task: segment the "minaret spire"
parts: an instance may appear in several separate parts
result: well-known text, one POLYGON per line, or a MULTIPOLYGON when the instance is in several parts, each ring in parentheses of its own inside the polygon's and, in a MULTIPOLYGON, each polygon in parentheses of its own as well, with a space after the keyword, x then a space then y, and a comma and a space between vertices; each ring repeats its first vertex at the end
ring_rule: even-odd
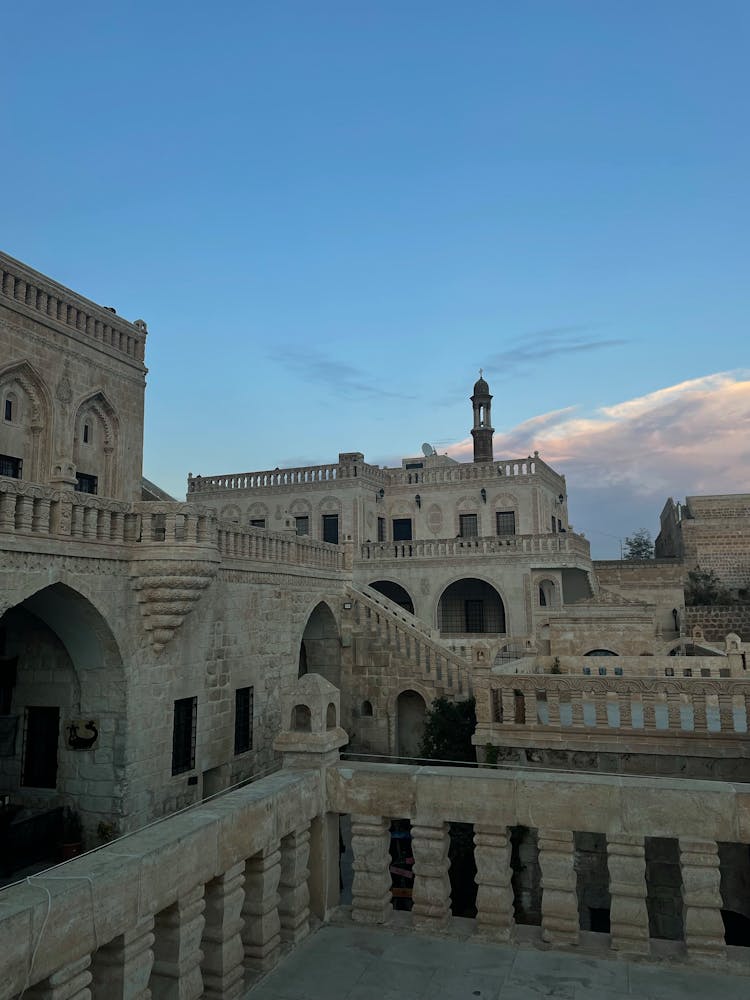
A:
POLYGON ((471 400, 473 407, 473 423, 472 434, 474 445, 474 463, 485 463, 493 461, 493 439, 494 429, 491 425, 491 402, 493 397, 490 393, 488 384, 483 377, 483 369, 479 369, 480 378, 475 384, 471 400))

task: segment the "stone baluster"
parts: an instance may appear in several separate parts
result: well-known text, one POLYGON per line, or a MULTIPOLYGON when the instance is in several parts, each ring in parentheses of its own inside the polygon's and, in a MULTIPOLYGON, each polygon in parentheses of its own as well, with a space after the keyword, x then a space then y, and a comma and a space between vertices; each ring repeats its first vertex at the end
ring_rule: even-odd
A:
POLYGON ((734 733, 734 714, 733 699, 731 694, 725 691, 721 691, 718 696, 718 702, 721 731, 725 733, 734 733))
POLYGON ((23 278, 17 278, 15 283, 14 296, 17 301, 25 303, 27 283, 23 278))
POLYGON ((655 706, 655 694, 651 691, 645 691, 641 694, 643 709, 643 718, 644 732, 653 733, 656 729, 655 706))
POLYGON ((571 831, 539 829, 539 861, 541 869, 542 901, 542 939, 546 942, 556 944, 577 944, 579 937, 579 920, 574 861, 574 837, 571 831))
POLYGON ((23 532, 31 532, 32 528, 34 497, 26 495, 19 495, 18 500, 16 519, 16 526, 18 531, 23 532))
POLYGON ((74 502, 69 505, 71 519, 70 524, 70 535, 75 538, 79 538, 83 537, 84 519, 83 520, 84 509, 79 502, 74 502))
POLYGON ((244 925, 242 933, 246 967, 254 972, 261 973, 267 971, 275 965, 278 960, 280 941, 280 924, 278 910, 278 891, 281 855, 278 847, 267 847, 248 859, 245 869, 245 898, 242 914, 244 925))
POLYGON ((165 530, 164 539, 165 543, 174 544, 176 537, 176 515, 171 512, 165 514, 164 519, 165 530))
POLYGON ((199 885, 179 897, 176 902, 156 915, 155 924, 154 961, 150 984, 153 1000, 198 1000, 203 994, 203 984, 200 966, 203 956, 200 945, 205 922, 203 914, 205 905, 203 885, 199 885))
POLYGON ((152 541, 153 537, 152 514, 144 511, 141 515, 141 542, 146 543, 152 541))
POLYGON ((592 693, 592 701, 594 709, 594 728, 606 727, 608 723, 606 692, 597 690, 592 693))
POLYGON ((15 529, 15 518, 16 502, 17 496, 15 492, 4 492, 0 494, 0 531, 7 532, 13 532, 15 529))
POLYGON ((528 689, 524 691, 525 699, 525 713, 526 725, 537 725, 537 700, 536 691, 533 689, 528 689))
POLYGON ((700 690, 692 693, 693 715, 693 729, 695 733, 707 733, 706 697, 705 691, 700 690))
POLYGON ((474 831, 477 895, 477 927, 481 936, 498 941, 510 941, 513 925, 513 892, 511 882, 512 873, 510 863, 510 841, 506 829, 476 824, 474 831))
POLYGON ((629 690, 618 692, 618 700, 620 720, 620 729, 632 729, 632 694, 629 690))
POLYGON ((90 506, 83 509, 83 536, 87 539, 96 539, 97 535, 98 511, 96 507, 90 506))
POLYGON ((111 526, 112 511, 101 509, 98 513, 96 533, 96 537, 101 540, 110 541, 112 532, 111 526))
POLYGON ((554 691, 548 690, 547 696, 549 719, 549 726, 560 727, 560 696, 559 691, 554 691))
POLYGON ((448 852, 449 842, 447 825, 443 823, 437 826, 427 825, 412 825, 412 847, 414 859, 413 919, 415 927, 427 930, 436 930, 446 926, 450 912, 450 890, 448 852))
POLYGON ((310 849, 310 836, 309 823, 281 839, 281 851, 279 893, 279 904, 280 934, 282 941, 288 941, 295 945, 309 934, 310 898, 308 884, 308 864, 310 849))
POLYGON ((514 723, 515 719, 515 701, 512 688, 504 687, 501 691, 502 710, 503 724, 505 725, 514 723))
POLYGON ((352 844, 354 876, 352 894, 352 920, 357 923, 378 924, 387 921, 391 908, 391 879, 389 871, 390 858, 389 849, 389 820, 385 817, 354 814, 352 818, 352 844))
POLYGON ((90 970, 91 956, 87 955, 60 968, 46 979, 34 986, 26 990, 23 996, 32 1000, 90 1000, 91 996, 89 985, 92 979, 92 975, 90 970))
POLYGON ((191 544, 197 544, 198 522, 198 518, 194 515, 188 513, 185 517, 185 537, 187 542, 191 544))
POLYGON ((692 840, 680 838, 679 842, 683 889, 685 939, 689 957, 708 960, 725 958, 726 953, 723 920, 721 914, 722 904, 718 850, 718 844, 714 841, 692 840))
POLYGON ((207 884, 205 888, 205 925, 202 942, 203 958, 201 968, 204 986, 203 996, 212 1000, 232 1000, 242 994, 244 977, 244 948, 241 935, 242 924, 242 909, 245 897, 244 888, 245 863, 241 862, 207 884))
POLYGON ((152 947, 155 939, 153 916, 143 919, 134 927, 94 952, 92 968, 93 995, 111 1000, 148 1000, 152 996, 149 984, 154 958, 152 947))
POLYGON ((34 533, 49 534, 50 514, 51 501, 46 498, 39 498, 34 500, 32 520, 32 530, 34 533))
POLYGON ((573 727, 582 728, 584 724, 583 709, 583 692, 579 690, 571 690, 570 694, 571 702, 571 723, 573 727))
POLYGON ((646 870, 644 841, 642 837, 617 834, 607 837, 608 868, 609 874, 611 948, 629 954, 649 954, 649 924, 647 906, 647 889, 645 877, 646 870))
POLYGON ((670 687, 667 692, 668 730, 678 732, 682 729, 681 711, 681 703, 680 692, 675 688, 670 687))

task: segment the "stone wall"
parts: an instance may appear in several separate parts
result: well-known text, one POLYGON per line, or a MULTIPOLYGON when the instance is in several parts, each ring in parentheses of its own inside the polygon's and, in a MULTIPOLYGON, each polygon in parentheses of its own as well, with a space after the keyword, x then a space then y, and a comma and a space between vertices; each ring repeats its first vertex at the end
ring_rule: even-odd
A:
POLYGON ((723 605, 707 606, 690 606, 685 608, 685 631, 688 637, 692 635, 693 629, 697 627, 702 629, 705 639, 709 642, 723 644, 725 637, 730 633, 737 633, 743 641, 750 642, 750 605, 723 605))

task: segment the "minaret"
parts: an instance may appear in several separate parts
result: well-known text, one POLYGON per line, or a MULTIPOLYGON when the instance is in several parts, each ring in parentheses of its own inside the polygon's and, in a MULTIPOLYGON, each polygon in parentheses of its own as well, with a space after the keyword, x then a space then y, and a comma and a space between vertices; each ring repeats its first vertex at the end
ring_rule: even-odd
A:
POLYGON ((493 462, 493 439, 494 429, 491 425, 491 397, 488 384, 484 379, 482 369, 480 369, 480 378, 475 384, 471 399, 473 406, 473 417, 474 423, 471 431, 474 443, 474 463, 480 463, 493 462))

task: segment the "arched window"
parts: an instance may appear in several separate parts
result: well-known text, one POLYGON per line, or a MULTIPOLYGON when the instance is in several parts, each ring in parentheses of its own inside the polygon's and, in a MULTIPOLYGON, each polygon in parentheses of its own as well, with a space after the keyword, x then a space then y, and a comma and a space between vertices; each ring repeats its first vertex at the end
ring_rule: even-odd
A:
POLYGON ((364 700, 361 707, 360 713, 362 717, 373 717, 373 707, 371 702, 367 700, 364 700))
POLYGON ((468 578, 456 582, 446 588, 441 596, 438 607, 438 622, 441 632, 453 634, 502 633, 506 631, 505 610, 500 596, 492 586, 478 579, 468 578))
POLYGON ((337 725, 337 714, 335 705, 332 701, 327 707, 326 720, 326 729, 334 729, 337 725))
POLYGON ((300 704, 294 707, 292 713, 291 726, 292 730, 299 732, 311 732, 311 713, 308 706, 300 704))

